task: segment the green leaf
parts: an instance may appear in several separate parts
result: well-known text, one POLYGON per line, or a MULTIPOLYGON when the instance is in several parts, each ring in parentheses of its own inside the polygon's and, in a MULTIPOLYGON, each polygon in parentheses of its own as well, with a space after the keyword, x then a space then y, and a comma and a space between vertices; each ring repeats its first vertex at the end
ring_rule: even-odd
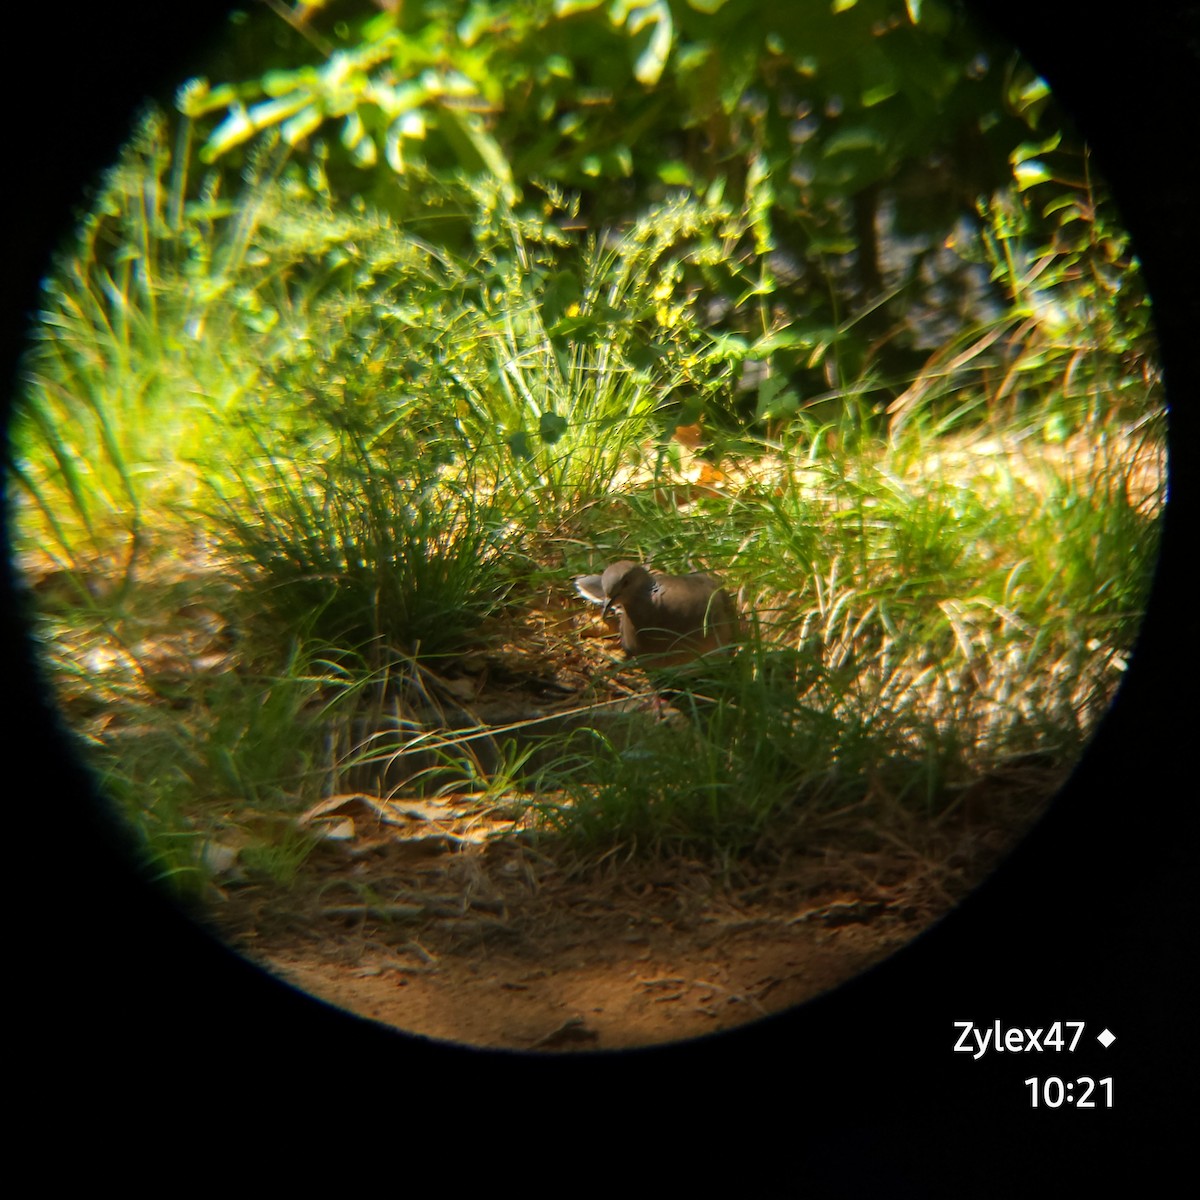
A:
POLYGON ((827 140, 822 148, 822 155, 827 158, 843 153, 867 151, 882 154, 886 149, 885 139, 881 131, 871 126, 861 124, 840 129, 827 140))
POLYGON ((261 87, 266 96, 279 97, 297 89, 298 85, 306 92, 310 92, 315 79, 314 73, 310 70, 303 73, 297 71, 276 69, 267 71, 261 78, 261 87))
POLYGON ((614 9, 614 21, 623 18, 626 29, 643 47, 635 62, 634 73, 639 82, 648 87, 653 87, 660 79, 670 53, 674 35, 673 23, 670 10, 665 0, 619 0, 614 9))
POLYGON ((1031 159, 1036 158, 1059 147, 1062 134, 1057 132, 1049 138, 1040 142, 1024 142, 1017 146, 1011 153, 1009 157, 1010 161, 1014 166, 1031 159))
POLYGON ((674 160, 658 165, 657 174, 660 181, 670 186, 678 186, 691 187, 693 179, 692 172, 685 162, 674 160))
POLYGON ((421 107, 430 99, 430 91, 426 85, 417 81, 409 81, 403 84, 392 86, 380 84, 375 87, 372 94, 375 102, 388 117, 395 117, 412 109, 421 107))
POLYGON ((694 43, 682 43, 675 48, 675 67, 677 75, 681 76, 697 70, 710 60, 713 56, 713 46, 707 42, 696 42, 694 43))
POLYGON ((418 111, 404 113, 397 122, 404 137, 411 140, 424 140, 426 133, 426 123, 424 114, 418 111))
POLYGON ((385 156, 389 165, 398 174, 404 174, 406 170, 406 161, 414 155, 419 158, 419 150, 414 149, 412 154, 406 151, 406 142, 419 142, 425 139, 426 128, 423 114, 417 111, 411 111, 403 114, 392 123, 388 130, 385 141, 385 156))
POLYGON ((351 151, 352 158, 358 167, 369 168, 374 166, 378 158, 377 146, 370 136, 364 138, 355 145, 351 151))
POLYGON ((738 335, 723 333, 712 334, 712 348, 713 356, 719 359, 730 361, 740 361, 746 357, 750 351, 749 343, 744 338, 738 335))
POLYGON ((301 110, 296 116, 284 122, 281 128, 281 135, 285 143, 291 146, 296 146, 307 138, 309 134, 319 127, 324 119, 324 114, 315 106, 311 105, 301 110))
POLYGON ((1063 413, 1053 413, 1046 420, 1044 424, 1044 436, 1046 441, 1053 444, 1059 444, 1065 442, 1070 432, 1063 413))
POLYGON ((770 165, 764 154, 756 153, 751 159, 747 169, 747 176, 745 185, 749 208, 749 220, 754 236, 756 254, 764 256, 775 248, 770 217, 770 213, 775 201, 775 194, 772 186, 770 165))
POLYGON ((895 81, 886 81, 863 91, 861 98, 863 107, 870 108, 896 95, 901 89, 895 81))
POLYGON ((353 151, 366 135, 365 127, 358 112, 354 111, 347 116, 340 139, 342 143, 348 150, 353 151))
POLYGON ((1038 184, 1051 180, 1053 176, 1046 166, 1038 160, 1030 159, 1018 164, 1014 165, 1013 174, 1019 189, 1023 191, 1038 184))
POLYGON ((594 331, 598 324, 596 317, 590 313, 562 317, 546 325, 546 332, 549 337, 556 340, 571 337, 583 329, 594 331))
POLYGON ((510 435, 506 439, 506 444, 515 458, 526 461, 532 459, 533 455, 528 435, 523 429, 510 435))
POLYGON ((1040 76, 1022 75, 1010 82, 1007 91, 1008 102, 1015 111, 1022 114, 1031 125, 1035 123, 1036 116, 1050 96, 1049 86, 1040 76))
POLYGON ((811 336, 794 330, 784 329, 766 335, 756 340, 749 352, 755 358, 768 358, 775 350, 810 346, 813 340, 811 336))
POLYGON ((470 47, 476 44, 484 34, 501 31, 504 27, 504 20, 500 15, 489 10, 485 5, 472 3, 463 17, 459 22, 456 30, 458 37, 464 46, 470 47))
POLYGON ((605 164, 608 174, 626 178, 632 175, 633 168, 631 151, 628 146, 618 145, 605 156, 605 164))
POLYGON ((232 84, 221 85, 216 88, 210 88, 208 80, 203 78, 194 78, 183 85, 176 94, 176 105, 180 112, 193 119, 221 108, 227 108, 237 102, 237 90, 232 84))
POLYGON ((566 432, 569 426, 566 419, 551 411, 542 413, 539 422, 539 435, 546 444, 552 445, 558 442, 566 432))
POLYGON ((245 108, 239 103, 214 130, 201 152, 202 161, 210 163, 231 148, 247 140, 255 134, 256 129, 245 108))
POLYGON ((774 419, 792 414, 797 411, 800 401, 798 394, 788 386, 788 379, 784 376, 770 376, 763 379, 759 386, 756 408, 756 420, 774 419))
POLYGON ((727 0, 688 0, 688 6, 698 12, 710 15, 715 13, 721 9, 727 0))
POLYGON ((761 270, 758 279, 754 281, 739 294, 733 307, 739 308, 754 297, 772 295, 777 291, 777 282, 765 265, 761 270))
POLYGON ((594 153, 586 155, 579 161, 579 168, 582 173, 592 178, 627 178, 632 174, 633 166, 631 152, 627 146, 619 145, 599 155, 594 153))

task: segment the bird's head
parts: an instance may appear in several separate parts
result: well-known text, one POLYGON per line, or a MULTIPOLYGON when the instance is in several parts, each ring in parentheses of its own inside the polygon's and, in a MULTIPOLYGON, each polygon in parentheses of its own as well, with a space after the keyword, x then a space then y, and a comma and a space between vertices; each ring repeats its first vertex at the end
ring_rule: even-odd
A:
POLYGON ((650 574, 643 565, 623 560, 608 566, 601 575, 601 584, 605 597, 603 615, 607 618, 613 605, 622 601, 623 597, 643 586, 650 580, 650 574))

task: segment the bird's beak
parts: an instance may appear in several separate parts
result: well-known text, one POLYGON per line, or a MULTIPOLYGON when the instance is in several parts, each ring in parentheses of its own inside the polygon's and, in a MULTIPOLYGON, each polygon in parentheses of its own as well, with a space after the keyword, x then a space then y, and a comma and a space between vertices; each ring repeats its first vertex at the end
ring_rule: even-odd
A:
POLYGON ((612 598, 606 598, 602 611, 602 617, 606 619, 609 617, 614 601, 612 598))

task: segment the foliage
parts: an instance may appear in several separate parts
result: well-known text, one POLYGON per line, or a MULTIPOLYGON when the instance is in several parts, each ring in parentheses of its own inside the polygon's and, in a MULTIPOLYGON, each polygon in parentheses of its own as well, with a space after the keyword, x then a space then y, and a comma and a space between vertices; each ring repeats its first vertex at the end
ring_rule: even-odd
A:
MULTIPOLYGON (((324 730, 328 716, 355 702, 371 675, 331 665, 318 645, 296 643, 280 658, 241 652, 234 670, 227 659, 193 675, 183 671, 177 597, 195 593, 186 584, 163 589, 152 584, 130 592, 124 604, 105 614, 96 600, 85 610, 43 605, 33 626, 83 762, 90 766, 133 839, 133 852, 151 878, 191 902, 207 901, 212 880, 239 856, 284 882, 314 843, 293 828, 292 815, 317 798, 328 775, 324 730)), ((206 601, 219 605, 218 586, 210 583, 206 601)))
POLYGON ((464 484, 441 478, 412 448, 399 470, 372 442, 369 430, 343 422, 327 451, 281 458, 264 445, 262 459, 232 469, 236 489, 214 476, 219 502, 212 513, 220 547, 241 573, 259 612, 290 629, 303 622, 314 637, 356 648, 379 640, 408 652, 435 655, 459 649, 484 616, 498 607, 508 586, 510 538, 493 503, 464 484))
POLYGON ((529 798, 547 827, 595 848, 621 842, 646 849, 745 852, 836 812, 881 804, 938 817, 976 779, 1034 753, 1062 767, 1078 756, 1120 682, 1148 594, 1163 496, 1158 434, 1148 425, 1132 436, 1111 430, 1094 458, 1096 428, 1061 443, 1041 439, 1036 428, 931 435, 916 422, 887 442, 822 445, 821 456, 806 463, 799 441, 760 486, 742 487, 735 503, 647 522, 639 537, 655 562, 681 561, 657 550, 697 534, 697 544, 744 583, 748 629, 735 662, 715 664, 680 683, 672 703, 691 718, 679 725, 651 723, 632 747, 609 743, 558 802, 529 798))
POLYGON ((504 801, 585 842, 742 851, 768 845, 776 830, 854 805, 944 814, 974 778, 1030 749, 1070 762, 1114 691, 1144 606, 1162 500, 1161 427, 1147 300, 1103 188, 1032 74, 968 31, 951 5, 873 0, 770 6, 741 1, 441 0, 316 28, 326 15, 310 4, 314 53, 237 84, 194 81, 180 92, 181 119, 148 116, 47 284, 11 461, 22 495, 18 546, 33 571, 44 655, 106 787, 136 828, 153 869, 203 890, 215 845, 242 844, 242 865, 294 880, 313 844, 290 820, 352 767, 376 768, 395 748, 357 726, 383 715, 405 662, 413 679, 481 645, 488 616, 519 620, 536 586, 621 555, 725 569, 746 590, 747 642, 732 663, 678 684, 684 731, 654 725, 637 746, 585 731, 557 756, 516 730, 498 731, 495 761, 445 743, 417 786, 504 801), (220 665, 162 668, 162 646, 200 596, 231 622, 220 665), (333 708, 359 748, 338 764, 327 746, 333 708), (684 428, 700 437, 695 487, 681 485, 684 428))
POLYGON ((796 184, 789 177, 804 164, 826 197, 852 195, 913 160, 953 145, 960 129, 986 118, 989 129, 1002 122, 1006 110, 1046 106, 1031 74, 989 60, 997 52, 951 5, 880 0, 785 5, 768 10, 746 0, 645 0, 607 5, 598 0, 439 0, 381 14, 364 5, 356 22, 339 13, 344 34, 320 66, 270 71, 257 80, 214 87, 197 79, 181 95, 181 108, 191 117, 226 111, 203 150, 210 162, 268 128, 279 128, 286 143, 299 148, 329 121, 336 121, 340 145, 362 168, 384 163, 401 177, 415 164, 489 172, 515 196, 529 178, 545 177, 588 194, 599 193, 598 181, 631 180, 623 196, 652 194, 650 184, 687 185, 729 173, 743 180, 757 154, 766 154, 786 207, 795 208, 796 184))
POLYGON ((343 196, 361 194, 406 222, 429 205, 428 180, 459 171, 491 180, 514 211, 529 215, 534 181, 547 181, 580 197, 577 221, 594 231, 635 218, 641 208, 683 190, 699 198, 717 181, 735 209, 746 211, 757 268, 753 291, 736 279, 720 290, 714 325, 736 345, 760 343, 744 364, 740 419, 784 416, 870 375, 869 391, 887 401, 905 390, 926 331, 909 316, 940 289, 970 277, 969 265, 936 251, 962 219, 974 223, 976 202, 1013 181, 1053 180, 1056 158, 1079 150, 1039 79, 1009 50, 988 40, 952 3, 869 0, 765 6, 750 0, 647 0, 605 4, 597 0, 440 0, 382 13, 365 6, 355 21, 340 11, 324 61, 216 87, 198 79, 181 93, 181 110, 210 129, 202 154, 218 163, 270 129, 298 151, 326 142, 333 188, 343 196), (906 238, 910 251, 900 267, 884 261, 886 241, 906 238))
POLYGON ((571 203, 548 184, 540 214, 519 218, 486 181, 447 180, 436 185, 439 216, 452 217, 469 229, 469 254, 455 253, 417 234, 419 221, 400 229, 382 217, 381 241, 347 247, 359 261, 352 288, 323 305, 265 368, 259 388, 246 390, 235 411, 253 426, 286 411, 286 436, 300 446, 342 427, 369 429, 370 443, 403 475, 415 457, 469 472, 474 483, 483 480, 534 525, 552 510, 568 517, 607 492, 633 446, 666 443, 677 426, 696 420, 705 399, 715 407, 731 387, 731 359, 752 349, 710 337, 701 326, 707 279, 735 279, 743 267, 729 255, 745 228, 745 218, 724 202, 719 188, 701 200, 680 197, 649 209, 622 234, 580 241, 553 222, 573 215, 571 203))
POLYGON ((81 553, 109 554, 123 542, 132 565, 144 526, 143 511, 187 513, 199 478, 194 464, 236 459, 245 449, 228 419, 264 364, 276 359, 333 295, 343 298, 362 266, 357 246, 376 247, 385 233, 377 219, 331 209, 323 195, 269 141, 255 149, 239 190, 226 199, 221 174, 209 171, 194 188, 185 128, 173 153, 167 120, 153 111, 144 116, 117 166, 108 175, 74 245, 61 254, 44 288, 42 311, 24 365, 26 388, 12 425, 12 463, 26 502, 36 507, 39 547, 82 566, 81 553))

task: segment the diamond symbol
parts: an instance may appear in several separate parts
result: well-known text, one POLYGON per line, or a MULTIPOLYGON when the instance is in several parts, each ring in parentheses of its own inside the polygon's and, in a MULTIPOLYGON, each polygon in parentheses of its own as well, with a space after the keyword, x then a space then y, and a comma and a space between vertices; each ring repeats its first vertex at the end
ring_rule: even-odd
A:
POLYGON ((1107 1049, 1117 1038, 1106 1028, 1097 1036, 1097 1040, 1107 1049))

